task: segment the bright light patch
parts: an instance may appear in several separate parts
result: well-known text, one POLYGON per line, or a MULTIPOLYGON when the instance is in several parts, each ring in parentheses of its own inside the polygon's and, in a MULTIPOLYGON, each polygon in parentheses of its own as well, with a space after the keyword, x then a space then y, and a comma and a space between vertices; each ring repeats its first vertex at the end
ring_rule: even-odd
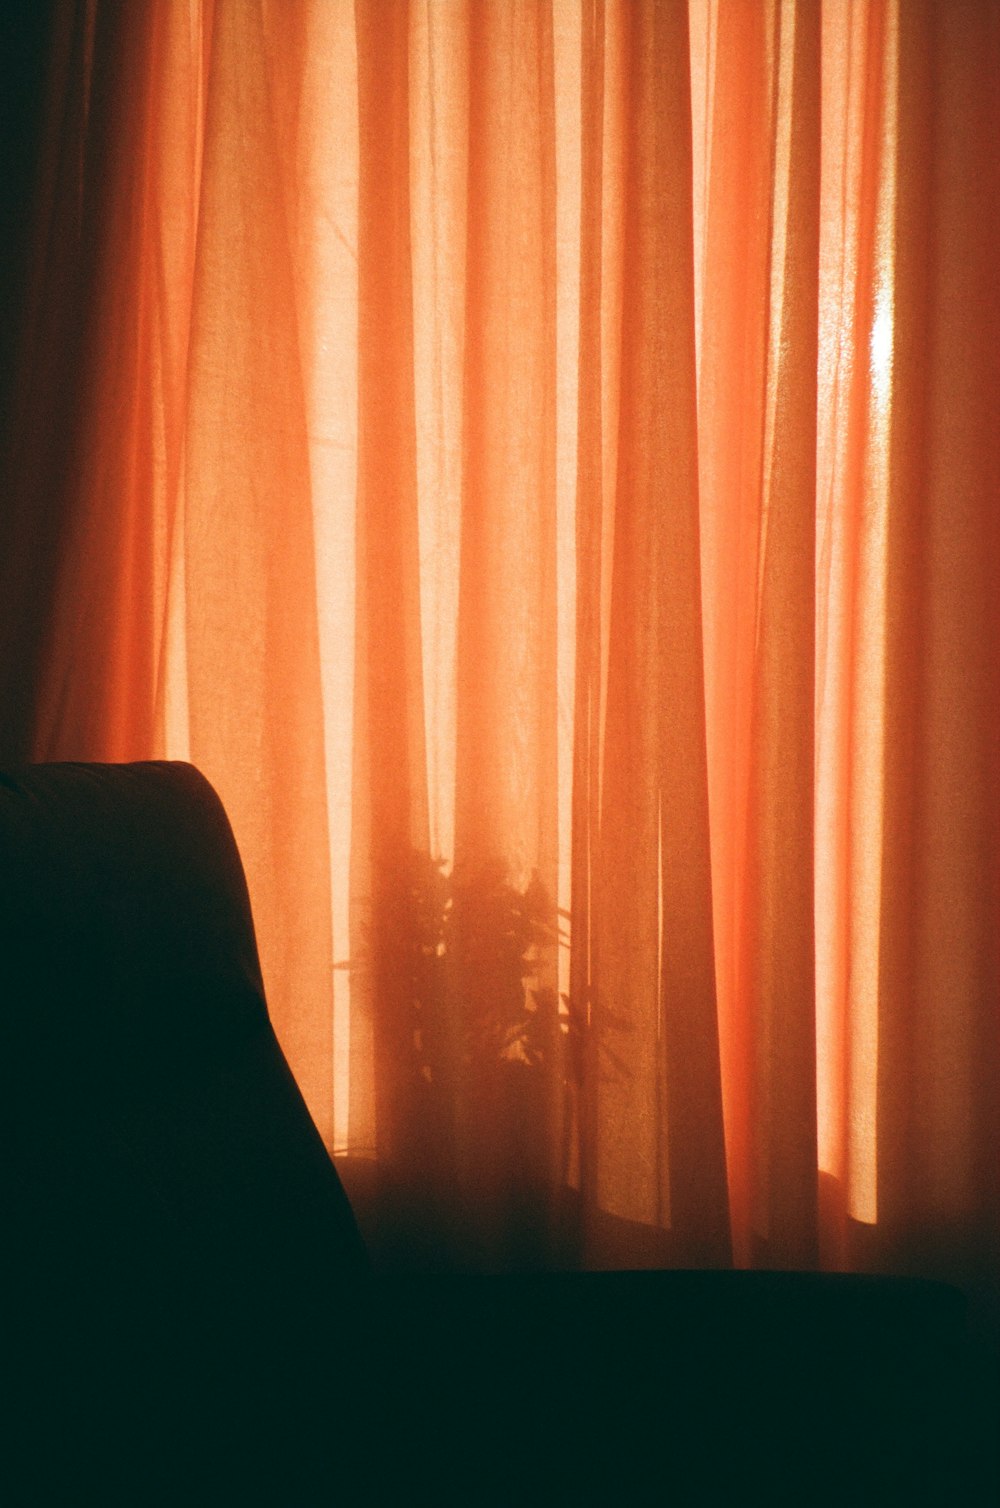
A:
POLYGON ((890 393, 892 368, 893 330, 893 315, 890 291, 883 287, 878 293, 870 340, 870 368, 873 394, 880 410, 887 405, 890 393))

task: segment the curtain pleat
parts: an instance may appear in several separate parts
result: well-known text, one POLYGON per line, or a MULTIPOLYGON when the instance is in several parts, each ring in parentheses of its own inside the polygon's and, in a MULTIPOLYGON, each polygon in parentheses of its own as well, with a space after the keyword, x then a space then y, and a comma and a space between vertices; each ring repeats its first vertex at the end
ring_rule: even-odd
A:
POLYGON ((247 866, 270 1007, 283 1045, 331 1152, 369 1160, 407 1210, 409 1257, 483 1268, 589 1262, 907 1269, 987 1280, 996 1257, 997 1009, 1000 992, 1000 283, 1000 7, 988 0, 508 0, 495 4, 372 0, 182 0, 128 5, 69 0, 55 7, 50 92, 19 368, 6 434, 0 576, 5 758, 191 758, 221 791, 247 866))
POLYGON ((720 1027, 735 1250, 741 1262, 801 1266, 815 1261, 815 1042, 813 896, 814 601, 817 236, 820 125, 818 8, 810 4, 719 8, 715 33, 714 118, 706 198, 699 405, 709 752, 720 1027))
POLYGON ((1000 293, 995 258, 1000 215, 1000 14, 995 6, 960 5, 899 7, 899 84, 895 152, 895 308, 886 558, 886 683, 885 840, 881 875, 882 949, 879 961, 877 1111, 877 1223, 874 1230, 883 1263, 901 1259, 913 1271, 953 1272, 973 1284, 992 1283, 997 1251, 998 1100, 996 1090, 1000 964, 1000 433, 995 420, 1000 364, 1000 293))
POLYGON ((275 1025, 322 1133, 332 1139, 330 980, 332 961, 322 709, 307 420, 288 196, 275 117, 278 89, 263 13, 257 6, 221 4, 215 8, 207 73, 184 429, 184 547, 186 670, 190 757, 222 792, 243 850, 255 904, 265 980, 275 1025))
POLYGON ((413 314, 409 183, 410 137, 408 17, 404 6, 357 6, 358 111, 369 127, 361 134, 358 194, 358 458, 353 801, 351 884, 356 903, 351 941, 352 957, 365 953, 368 998, 353 1003, 372 1014, 377 1150, 390 1160, 405 1154, 408 1130, 416 1135, 417 1108, 409 1103, 408 1050, 414 1029, 407 966, 416 943, 407 906, 414 854, 427 854, 428 836, 421 642, 413 314), (400 184, 401 192, 386 193, 386 184, 400 184))
POLYGON ((820 274, 828 294, 819 312, 819 425, 817 454, 817 702, 816 822, 818 1102, 820 1167, 834 1181, 828 1192, 841 1215, 868 1222, 875 1214, 876 1017, 884 748, 884 562, 887 476, 886 387, 891 360, 892 302, 885 258, 885 224, 891 211, 892 155, 891 7, 877 5, 824 12, 824 121, 820 235, 820 274))
MULTIPOLYGON (((613 520, 607 676, 596 871, 592 884, 595 969, 591 1002, 592 1063, 587 1092, 594 1098, 595 1196, 601 1206, 632 1220, 677 1227, 703 1260, 725 1260, 728 1242, 715 1001, 700 621, 692 247, 690 239, 690 119, 685 6, 630 7, 618 15, 630 93, 624 119, 624 218, 619 292, 611 283, 607 296, 621 299, 620 347, 608 355, 618 363, 619 414, 613 520)), ((583 552, 591 551, 601 523, 582 518, 583 552)), ((600 620, 590 612, 590 633, 601 634, 600 620)))
POLYGON ((556 212, 553 30, 550 6, 468 7, 468 154, 465 239, 465 330, 462 381, 462 477, 456 665, 455 823, 456 1008, 473 1016, 457 1103, 463 1172, 483 1200, 483 1242, 504 1244, 522 1226, 509 1184, 546 1182, 560 1151, 555 937, 551 928, 558 886, 556 500, 556 212), (539 1017, 532 1085, 515 1044, 526 1045, 526 1030, 517 1029, 521 971, 539 1017), (514 928, 505 960, 502 931, 514 928))

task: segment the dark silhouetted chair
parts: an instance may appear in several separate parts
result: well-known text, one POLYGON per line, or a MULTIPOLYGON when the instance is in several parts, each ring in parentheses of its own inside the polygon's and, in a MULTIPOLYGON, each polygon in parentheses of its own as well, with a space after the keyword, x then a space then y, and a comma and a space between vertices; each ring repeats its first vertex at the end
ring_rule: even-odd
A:
POLYGON ((210 784, 189 764, 143 763, 130 765, 44 764, 0 775, 0 964, 3 1000, 8 1252, 13 1258, 10 1371, 15 1383, 22 1474, 32 1487, 25 1501, 157 1501, 199 1487, 208 1503, 260 1487, 268 1476, 292 1490, 298 1469, 315 1475, 336 1453, 336 1370, 357 1353, 350 1337, 367 1258, 348 1202, 267 1019, 245 878, 228 820, 210 784))

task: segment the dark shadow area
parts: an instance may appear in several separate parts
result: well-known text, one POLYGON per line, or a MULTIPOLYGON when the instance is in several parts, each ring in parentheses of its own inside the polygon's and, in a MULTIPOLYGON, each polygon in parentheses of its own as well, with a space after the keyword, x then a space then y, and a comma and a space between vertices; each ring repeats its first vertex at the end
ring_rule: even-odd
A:
POLYGON ((5 170, 0 175, 0 415, 5 422, 12 395, 17 344, 28 276, 31 223, 39 165, 42 114, 54 7, 49 0, 39 0, 35 3, 7 5, 0 12, 0 151, 5 170))
POLYGON ((559 1501, 714 1501, 717 1493, 735 1493, 739 1499, 806 1503, 989 1502, 989 1444, 962 1346, 962 1297, 942 1284, 788 1274, 674 1272, 393 1280, 382 1284, 375 1332, 397 1360, 387 1373, 403 1458, 418 1462, 427 1491, 437 1476, 451 1485, 452 1501, 559 1501))

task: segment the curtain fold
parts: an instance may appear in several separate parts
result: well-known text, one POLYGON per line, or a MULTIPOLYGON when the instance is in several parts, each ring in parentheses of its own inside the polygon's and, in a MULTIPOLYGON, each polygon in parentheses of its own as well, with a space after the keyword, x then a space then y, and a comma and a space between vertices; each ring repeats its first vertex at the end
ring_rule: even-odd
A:
MULTIPOLYGON (((691 156, 686 6, 651 6, 625 8, 611 19, 621 35, 627 101, 621 143, 621 287, 608 289, 621 308, 618 347, 607 354, 617 367, 617 462, 606 545, 611 556, 602 760, 597 817, 599 838, 593 888, 595 975, 591 982, 590 1029, 597 1039, 587 1093, 595 1099, 595 1197, 601 1207, 648 1224, 676 1227, 701 1260, 727 1260, 728 1241, 712 932, 698 533, 697 418, 693 326, 693 256, 690 232, 691 156)), ((581 528, 596 534, 600 525, 581 519, 581 528)))
POLYGON ((1000 439, 995 419, 1000 367, 1000 293, 992 250, 1000 224, 996 190, 1000 184, 1000 19, 995 6, 900 7, 892 269, 895 302, 886 555, 884 848, 881 875, 883 928, 878 983, 878 1228, 915 1270, 962 1271, 968 1281, 993 1281, 1000 1116, 996 1085, 1000 927, 1000 439))
POLYGON ((986 1281, 997 1256, 997 1029, 1000 982, 1000 294, 994 271, 1000 196, 1000 5, 965 0, 508 0, 495 4, 364 0, 164 0, 128 6, 70 0, 55 6, 50 93, 21 360, 6 434, 0 665, 6 758, 191 758, 223 795, 246 862, 269 1001, 279 1036, 331 1153, 371 1159, 412 1206, 412 1235, 474 1268, 577 1263, 903 1268, 986 1281))
POLYGON ((701 531, 715 931, 729 1176, 737 1255, 744 1262, 799 1266, 815 1261, 815 1006, 813 914, 814 593, 820 80, 819 12, 815 5, 722 6, 710 12, 713 68, 711 100, 705 104, 706 148, 700 318, 699 409, 701 531))

